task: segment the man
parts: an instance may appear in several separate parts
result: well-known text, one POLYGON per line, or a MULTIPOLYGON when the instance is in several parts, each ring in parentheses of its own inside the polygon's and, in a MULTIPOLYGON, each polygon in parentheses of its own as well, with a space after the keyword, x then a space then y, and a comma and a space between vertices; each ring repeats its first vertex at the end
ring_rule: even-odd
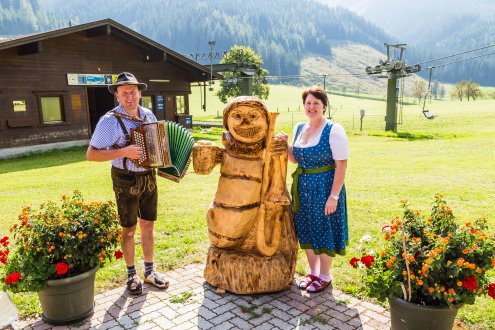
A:
POLYGON ((86 156, 88 161, 111 161, 112 165, 111 174, 122 231, 122 248, 128 272, 127 289, 132 295, 138 295, 142 293, 142 282, 136 273, 135 262, 135 242, 134 237, 137 225, 139 223, 141 244, 144 260, 144 281, 159 288, 168 288, 168 283, 160 273, 154 271, 153 259, 154 255, 154 222, 157 216, 157 195, 156 174, 154 170, 139 168, 131 161, 140 158, 144 152, 139 146, 130 144, 130 129, 139 127, 143 122, 156 122, 157 120, 153 113, 139 105, 142 91, 146 90, 147 85, 139 82, 131 73, 123 72, 118 75, 116 83, 108 86, 109 91, 114 94, 118 101, 119 105, 101 117, 94 131, 86 156))

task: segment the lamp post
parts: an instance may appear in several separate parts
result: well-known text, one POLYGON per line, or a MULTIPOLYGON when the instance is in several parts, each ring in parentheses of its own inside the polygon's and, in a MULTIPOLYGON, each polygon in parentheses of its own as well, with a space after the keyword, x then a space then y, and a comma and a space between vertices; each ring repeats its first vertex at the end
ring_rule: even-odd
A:
POLYGON ((213 63, 213 47, 215 46, 216 42, 217 41, 209 41, 208 43, 210 46, 210 86, 209 90, 212 91, 213 91, 213 86, 212 88, 213 80, 213 72, 212 67, 213 63))

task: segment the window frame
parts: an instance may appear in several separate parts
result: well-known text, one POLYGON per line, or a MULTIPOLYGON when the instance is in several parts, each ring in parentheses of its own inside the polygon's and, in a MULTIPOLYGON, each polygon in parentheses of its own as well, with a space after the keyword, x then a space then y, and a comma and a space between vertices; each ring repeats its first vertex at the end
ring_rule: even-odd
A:
POLYGON ((68 114, 69 105, 68 103, 67 92, 63 91, 54 91, 46 92, 42 91, 38 91, 33 93, 37 96, 38 108, 39 120, 41 127, 65 126, 70 125, 70 122, 68 114), (43 115, 42 102, 43 97, 57 97, 60 99, 61 111, 62 120, 60 121, 49 122, 45 122, 43 115))

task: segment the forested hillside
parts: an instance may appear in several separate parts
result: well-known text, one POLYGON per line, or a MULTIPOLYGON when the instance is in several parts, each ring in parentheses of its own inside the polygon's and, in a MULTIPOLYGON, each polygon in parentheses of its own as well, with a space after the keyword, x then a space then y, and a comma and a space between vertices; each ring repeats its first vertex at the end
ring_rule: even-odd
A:
POLYGON ((216 40, 215 51, 225 51, 235 44, 251 46, 264 58, 264 65, 272 75, 290 75, 299 74, 300 64, 304 53, 314 53, 331 58, 331 47, 338 42, 349 41, 366 44, 375 47, 380 47, 383 39, 387 39, 383 32, 368 22, 347 10, 340 8, 332 9, 313 1, 289 0, 227 0, 205 1, 157 0, 140 1, 132 0, 124 2, 116 0, 98 1, 72 0, 74 1, 51 1, 57 3, 53 8, 57 13, 76 18, 80 23, 101 18, 109 17, 136 30, 145 35, 184 54, 194 54, 200 52, 209 51, 208 41, 216 40))
MULTIPOLYGON (((264 58, 264 65, 273 76, 300 74, 300 64, 304 54, 315 54, 331 59, 331 48, 347 41, 365 44, 381 50, 383 41, 391 39, 379 29, 362 18, 343 8, 331 8, 311 0, 226 0, 204 1, 160 0, 139 1, 135 0, 120 1, 116 0, 71 0, 40 0, 46 11, 40 11, 36 0, 11 0, 10 3, 32 4, 40 14, 46 16, 48 11, 69 23, 77 24, 105 18, 111 18, 170 48, 187 55, 211 51, 207 41, 216 40, 214 51, 226 51, 235 44, 251 46, 264 58)), ((0 34, 5 35, 7 30, 2 30, 0 34)), ((210 63, 207 57, 203 64, 210 63)))
MULTIPOLYGON (((332 61, 332 49, 346 43, 366 45, 384 53, 384 43, 404 42, 408 44, 406 53, 408 65, 495 43, 495 26, 489 17, 472 13, 460 14, 452 19, 442 18, 425 25, 421 19, 404 20, 410 23, 417 20, 420 26, 411 25, 410 29, 418 32, 405 41, 389 35, 368 20, 364 10, 363 16, 338 6, 331 7, 316 0, 150 0, 143 1, 133 0, 122 1, 113 0, 0 0, 0 37, 7 37, 44 31, 106 18, 110 18, 156 41, 206 65, 210 63, 208 41, 215 41, 213 52, 220 55, 213 62, 218 62, 222 54, 235 44, 249 46, 261 55, 270 76, 282 77, 282 82, 297 82, 297 78, 291 79, 286 76, 297 76, 301 74, 301 62, 310 55, 332 61)), ((484 85, 495 85, 495 55, 441 67, 442 62, 427 62, 422 67, 435 66, 433 79, 454 83, 460 80, 472 80, 484 85)), ((387 11, 375 8, 379 16, 368 14, 372 18, 381 17, 383 22, 392 13, 387 11)), ((431 16, 435 14, 431 10, 424 12, 431 16)), ((495 51, 493 47, 485 52, 495 51)), ((422 73, 426 79, 427 70, 422 73)), ((351 67, 356 63, 347 63, 351 67)), ((369 54, 361 54, 364 58, 369 54)))
POLYGON ((0 0, 0 37, 30 34, 34 32, 40 32, 57 28, 61 26, 62 20, 56 17, 42 8, 37 0, 0 0))

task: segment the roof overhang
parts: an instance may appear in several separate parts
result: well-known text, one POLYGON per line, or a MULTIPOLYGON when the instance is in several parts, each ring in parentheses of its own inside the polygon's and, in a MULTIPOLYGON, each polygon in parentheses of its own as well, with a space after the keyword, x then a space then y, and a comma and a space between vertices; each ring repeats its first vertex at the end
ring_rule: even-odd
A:
POLYGON ((110 19, 106 19, 68 27, 51 31, 40 33, 9 39, 0 40, 0 50, 16 47, 18 55, 24 55, 36 53, 42 50, 43 45, 43 41, 52 38, 62 36, 78 32, 84 32, 88 38, 107 35, 116 37, 132 44, 144 50, 144 60, 149 61, 168 61, 186 70, 198 73, 203 79, 196 81, 208 81, 212 73, 214 79, 224 79, 221 75, 215 72, 211 73, 208 68, 192 60, 187 57, 168 48, 110 19))

